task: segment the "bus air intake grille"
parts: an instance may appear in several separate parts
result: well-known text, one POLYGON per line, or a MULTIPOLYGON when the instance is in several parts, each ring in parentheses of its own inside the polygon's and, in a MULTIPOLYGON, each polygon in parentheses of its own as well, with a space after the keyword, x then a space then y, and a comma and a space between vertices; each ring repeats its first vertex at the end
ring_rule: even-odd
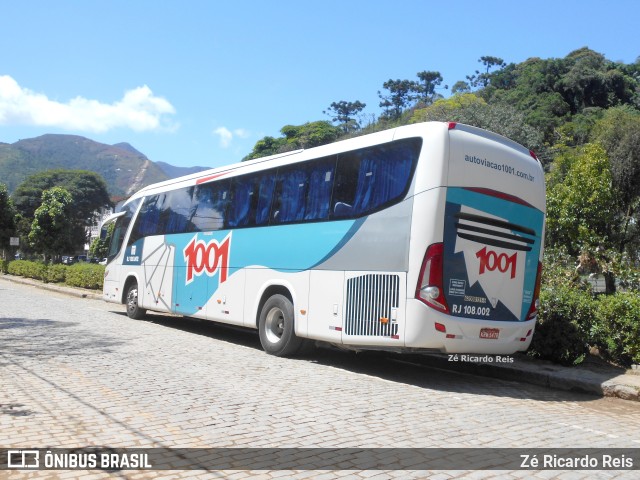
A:
POLYGON ((399 288, 400 280, 398 275, 380 274, 367 274, 347 280, 347 292, 345 322, 345 334, 350 335, 377 336, 390 337, 397 335, 398 329, 394 313, 398 307, 399 299, 399 288))

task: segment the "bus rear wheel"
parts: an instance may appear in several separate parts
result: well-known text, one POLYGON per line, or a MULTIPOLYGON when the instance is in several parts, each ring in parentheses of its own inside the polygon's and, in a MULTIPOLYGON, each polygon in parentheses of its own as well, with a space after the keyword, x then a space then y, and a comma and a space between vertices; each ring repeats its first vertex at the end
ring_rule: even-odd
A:
POLYGON ((268 354, 279 356, 290 356, 298 352, 302 344, 302 339, 295 335, 294 308, 290 299, 280 294, 275 294, 266 301, 261 311, 258 325, 260 341, 263 348, 268 354))
POLYGON ((128 288, 126 296, 126 308, 128 317, 134 319, 142 319, 146 314, 146 310, 141 308, 138 303, 138 287, 137 282, 133 281, 128 288))

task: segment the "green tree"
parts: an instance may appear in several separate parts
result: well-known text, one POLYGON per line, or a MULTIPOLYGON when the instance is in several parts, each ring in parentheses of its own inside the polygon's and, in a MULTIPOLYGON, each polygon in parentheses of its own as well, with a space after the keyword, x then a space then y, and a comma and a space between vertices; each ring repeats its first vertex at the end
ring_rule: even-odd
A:
POLYGON ((286 147, 286 139, 282 137, 281 138, 277 138, 269 136, 264 136, 261 140, 257 141, 251 153, 244 157, 243 161, 264 157, 277 154, 283 152, 286 147))
POLYGON ((257 142, 250 154, 243 158, 244 161, 294 150, 310 148, 330 143, 338 139, 342 131, 339 127, 333 126, 329 121, 317 121, 315 122, 309 122, 299 126, 289 125, 284 126, 281 130, 283 137, 277 138, 267 136, 257 142))
MULTIPOLYGON (((421 83, 417 83, 415 88, 418 95, 419 100, 426 105, 430 105, 440 97, 441 97, 435 90, 442 84, 443 78, 439 72, 435 71, 423 71, 416 74, 421 83)), ((449 87, 445 85, 444 88, 446 89, 449 87)))
POLYGON ((391 79, 383 83, 383 88, 390 92, 385 96, 378 90, 378 95, 381 99, 379 106, 385 109, 383 118, 393 120, 400 118, 404 110, 416 99, 415 92, 417 88, 416 82, 407 80, 393 80, 391 79))
POLYGON ((355 118, 367 105, 359 101, 349 102, 342 100, 338 102, 333 102, 327 110, 322 112, 328 115, 332 116, 332 121, 337 122, 345 134, 360 129, 360 123, 355 118))
POLYGON ((490 69, 497 67, 500 69, 506 66, 505 62, 501 58, 493 56, 483 56, 477 61, 484 65, 485 69, 483 72, 476 70, 474 75, 471 75, 466 77, 469 82, 469 85, 473 87, 487 87, 491 80, 490 69))
POLYGON ((8 194, 8 190, 5 184, 0 183, 0 252, 2 252, 2 258, 6 258, 5 252, 9 247, 10 238, 15 235, 16 227, 15 218, 16 212, 11 199, 8 194))
POLYGON ((615 243, 618 227, 618 199, 612 184, 612 179, 609 162, 605 149, 600 144, 588 144, 577 150, 568 150, 560 155, 554 163, 551 173, 547 175, 547 233, 546 240, 549 246, 564 247, 574 257, 585 252, 594 252, 597 248, 609 250, 615 243))
POLYGON ((34 217, 28 237, 29 242, 34 251, 43 255, 46 263, 51 257, 67 253, 74 252, 82 247, 86 238, 84 227, 74 220, 73 211, 74 206, 71 194, 66 190, 60 187, 54 187, 43 192, 41 204, 34 213, 34 217))
POLYGON ((303 148, 304 149, 311 148, 327 144, 335 141, 339 138, 341 131, 338 127, 333 126, 330 122, 324 121, 316 121, 297 126, 289 125, 284 126, 281 130, 286 139, 287 144, 293 149, 303 148))
POLYGON ((635 248, 638 249, 638 212, 640 204, 640 112, 629 106, 608 109, 593 130, 593 138, 603 145, 608 155, 611 167, 612 182, 617 191, 621 205, 621 214, 623 221, 618 249, 621 254, 629 243, 635 243, 635 248))
POLYGON ((565 59, 566 70, 557 84, 557 89, 563 96, 572 109, 572 113, 577 113, 588 107, 597 107, 606 108, 624 103, 630 103, 638 84, 637 79, 630 77, 622 66, 607 60, 604 56, 585 47, 570 53, 565 59))
POLYGON ((470 84, 464 81, 458 81, 452 86, 451 91, 451 93, 455 95, 455 94, 459 94, 470 93, 471 89, 470 88, 470 84))
POLYGON ((72 218, 76 219, 86 225, 90 225, 94 213, 102 208, 111 206, 106 184, 102 178, 96 173, 83 170, 50 170, 35 174, 27 178, 16 190, 13 194, 14 203, 19 213, 28 219, 32 219, 36 209, 40 206, 43 192, 54 187, 62 187, 72 195, 72 218))

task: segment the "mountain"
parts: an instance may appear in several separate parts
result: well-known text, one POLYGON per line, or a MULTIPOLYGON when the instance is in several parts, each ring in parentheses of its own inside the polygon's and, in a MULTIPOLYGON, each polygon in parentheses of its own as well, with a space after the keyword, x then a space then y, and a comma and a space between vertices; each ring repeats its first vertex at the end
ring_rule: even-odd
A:
POLYGON ((54 134, 47 134, 35 138, 21 140, 12 144, 0 143, 0 182, 6 184, 10 193, 31 174, 50 169, 75 169, 92 171, 101 175, 107 184, 111 197, 120 197, 127 196, 144 186, 188 173, 204 170, 204 167, 193 167, 196 169, 177 167, 164 163, 155 163, 128 143, 120 143, 113 145, 102 144, 81 136, 54 134))
POLYGON ((169 178, 176 178, 182 176, 200 172, 206 170, 210 169, 212 167, 202 167, 198 166, 194 167, 179 167, 171 165, 165 162, 156 162, 156 166, 157 164, 169 178))

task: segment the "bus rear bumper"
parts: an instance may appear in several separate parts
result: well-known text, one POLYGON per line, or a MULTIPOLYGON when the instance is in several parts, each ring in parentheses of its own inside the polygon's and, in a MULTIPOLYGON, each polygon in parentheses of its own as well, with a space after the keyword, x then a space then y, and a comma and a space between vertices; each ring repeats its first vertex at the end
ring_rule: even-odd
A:
POLYGON ((470 318, 456 317, 439 312, 414 299, 407 299, 407 306, 407 322, 405 332, 405 346, 411 348, 420 348, 433 349, 445 353, 504 354, 510 354, 527 350, 532 340, 536 319, 522 322, 492 321, 481 320, 470 318))

